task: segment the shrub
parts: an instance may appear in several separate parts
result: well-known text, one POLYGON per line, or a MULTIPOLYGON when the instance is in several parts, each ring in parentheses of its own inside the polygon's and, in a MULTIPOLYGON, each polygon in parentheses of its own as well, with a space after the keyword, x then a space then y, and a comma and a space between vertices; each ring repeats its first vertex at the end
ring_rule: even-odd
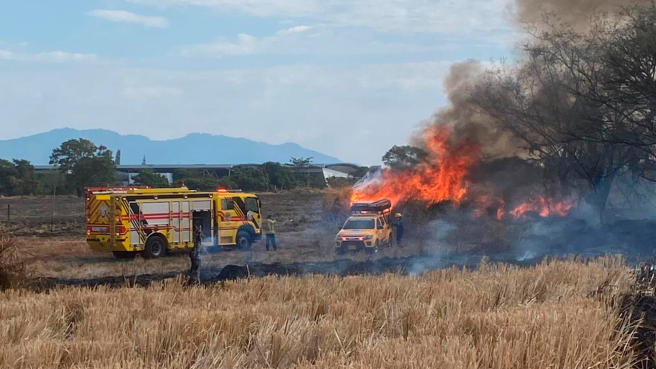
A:
POLYGON ((164 188, 169 187, 168 180, 164 177, 150 169, 143 169, 139 171, 139 173, 134 179, 136 184, 147 186, 154 188, 164 188))
POLYGON ((194 177, 181 179, 189 189, 201 191, 214 191, 218 188, 238 189, 238 185, 228 177, 224 177, 220 179, 213 177, 208 176, 204 177, 194 177))
POLYGON ((334 188, 341 188, 350 187, 355 183, 352 179, 340 177, 330 177, 326 179, 327 182, 329 187, 334 188))
POLYGON ((9 235, 4 234, 0 234, 0 290, 4 290, 17 287, 24 283, 26 279, 24 263, 20 260, 15 238, 9 235))
POLYGON ((251 167, 239 167, 230 178, 237 183, 239 187, 243 190, 248 191, 262 191, 267 189, 267 183, 263 172, 257 168, 251 167))

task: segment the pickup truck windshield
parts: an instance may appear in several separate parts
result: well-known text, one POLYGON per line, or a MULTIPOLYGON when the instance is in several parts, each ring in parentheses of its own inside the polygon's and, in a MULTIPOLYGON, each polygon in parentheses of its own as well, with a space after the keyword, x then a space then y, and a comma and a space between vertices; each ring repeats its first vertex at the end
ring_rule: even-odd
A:
POLYGON ((357 229, 375 229, 375 223, 373 219, 349 219, 344 225, 343 229, 350 229, 348 230, 357 229))

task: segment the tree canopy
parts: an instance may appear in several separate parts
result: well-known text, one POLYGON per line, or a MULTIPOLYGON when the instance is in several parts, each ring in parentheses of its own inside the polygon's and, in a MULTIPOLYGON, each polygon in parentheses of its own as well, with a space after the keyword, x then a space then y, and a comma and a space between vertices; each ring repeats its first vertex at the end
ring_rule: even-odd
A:
POLYGON ((0 195, 9 196, 14 196, 33 195, 38 193, 39 189, 39 183, 36 178, 34 167, 26 160, 17 160, 9 161, 0 159, 0 195))
POLYGON ((150 169, 142 169, 134 179, 135 183, 139 185, 148 186, 152 188, 164 188, 169 187, 168 180, 164 177, 156 173, 150 169))
POLYGON ((493 117, 504 128, 525 142, 530 159, 535 160, 544 168, 545 178, 557 183, 555 187, 564 192, 584 182, 591 204, 604 211, 612 184, 618 175, 629 173, 644 174, 656 151, 656 135, 654 129, 656 106, 656 79, 656 10, 653 4, 644 7, 634 7, 613 15, 600 15, 593 19, 590 30, 582 34, 547 16, 542 27, 532 32, 533 40, 522 47, 523 59, 514 66, 505 65, 487 74, 483 81, 473 89, 471 99, 486 113, 493 117))
POLYGON ((427 156, 426 152, 419 148, 411 146, 400 146, 394 145, 391 149, 386 152, 382 159, 383 163, 392 170, 403 170, 409 168, 414 167, 423 161, 427 156))
POLYGON ((58 166, 60 170, 66 173, 66 179, 75 189, 78 196, 82 195, 85 187, 96 186, 110 186, 116 184, 117 178, 112 152, 104 146, 96 146, 93 142, 81 138, 77 140, 72 139, 62 143, 60 147, 53 150, 50 160, 50 164, 54 164, 58 166))

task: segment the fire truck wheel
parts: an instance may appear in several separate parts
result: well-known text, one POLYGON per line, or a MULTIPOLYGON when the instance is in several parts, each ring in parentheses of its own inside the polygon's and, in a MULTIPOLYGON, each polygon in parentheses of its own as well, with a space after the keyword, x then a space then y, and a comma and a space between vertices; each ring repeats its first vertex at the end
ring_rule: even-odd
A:
POLYGON ((153 259, 161 257, 165 255, 166 249, 166 244, 163 238, 158 236, 151 236, 147 241, 143 253, 143 257, 146 259, 153 259))
POLYGON ((114 251, 113 254, 115 258, 120 259, 134 259, 136 256, 136 252, 114 251))
POLYGON ((236 237, 237 245, 241 248, 245 250, 250 250, 252 243, 252 239, 250 233, 249 233, 245 231, 242 231, 238 232, 236 237))

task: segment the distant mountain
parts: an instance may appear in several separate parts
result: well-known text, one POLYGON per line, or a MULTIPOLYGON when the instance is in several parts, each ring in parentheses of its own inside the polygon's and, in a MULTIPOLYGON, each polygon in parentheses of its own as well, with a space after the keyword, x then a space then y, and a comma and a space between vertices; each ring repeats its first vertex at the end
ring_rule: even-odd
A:
POLYGON ((140 135, 121 135, 112 131, 100 129, 80 130, 65 128, 16 139, 0 140, 0 159, 27 159, 35 165, 43 165, 48 163, 52 150, 68 139, 86 138, 98 145, 104 145, 114 152, 121 149, 121 164, 141 164, 144 155, 148 164, 232 164, 261 163, 269 161, 287 163, 291 157, 313 157, 313 162, 325 164, 342 162, 338 159, 291 143, 275 145, 239 138, 216 135, 193 133, 181 138, 163 141, 156 141, 140 135))

